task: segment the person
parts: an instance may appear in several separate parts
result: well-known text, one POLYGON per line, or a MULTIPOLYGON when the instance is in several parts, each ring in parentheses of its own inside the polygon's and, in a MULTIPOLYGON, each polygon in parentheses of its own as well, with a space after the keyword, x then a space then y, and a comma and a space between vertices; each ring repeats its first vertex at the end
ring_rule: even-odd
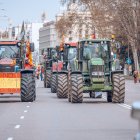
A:
POLYGON ((40 66, 38 66, 36 70, 36 75, 37 79, 39 79, 40 71, 40 66))
POLYGON ((41 70, 42 76, 42 80, 44 80, 44 67, 42 65, 41 70))
POLYGON ((41 68, 40 75, 41 81, 43 81, 43 77, 44 71, 43 65, 41 68))
POLYGON ((134 83, 137 83, 138 79, 138 71, 136 69, 133 74, 134 79, 134 83))

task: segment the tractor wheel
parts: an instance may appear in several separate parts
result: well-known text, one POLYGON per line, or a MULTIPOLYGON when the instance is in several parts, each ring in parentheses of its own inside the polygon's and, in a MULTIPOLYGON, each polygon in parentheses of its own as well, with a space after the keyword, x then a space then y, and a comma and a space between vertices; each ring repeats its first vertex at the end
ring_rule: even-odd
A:
POLYGON ((44 74, 44 88, 47 88, 46 83, 46 74, 44 74))
POLYGON ((68 82, 67 75, 65 74, 58 74, 57 88, 57 97, 60 98, 67 98, 68 96, 68 82))
POLYGON ((51 71, 46 71, 46 87, 49 88, 50 88, 51 84, 51 71))
POLYGON ((124 75, 120 74, 114 74, 113 77, 113 89, 112 102, 115 103, 124 103, 125 93, 125 80, 124 75))
POLYGON ((71 81, 69 81, 69 90, 68 97, 68 101, 71 102, 71 81))
POLYGON ((52 93, 56 93, 57 91, 57 81, 56 76, 57 75, 53 74, 51 80, 51 91, 52 93))
POLYGON ((81 75, 79 74, 75 75, 72 75, 71 78, 71 102, 74 103, 82 103, 83 101, 83 79, 81 75))
POLYGON ((24 73, 22 74, 21 83, 21 101, 24 102, 33 102, 36 98, 36 90, 35 83, 35 79, 32 73, 24 73))

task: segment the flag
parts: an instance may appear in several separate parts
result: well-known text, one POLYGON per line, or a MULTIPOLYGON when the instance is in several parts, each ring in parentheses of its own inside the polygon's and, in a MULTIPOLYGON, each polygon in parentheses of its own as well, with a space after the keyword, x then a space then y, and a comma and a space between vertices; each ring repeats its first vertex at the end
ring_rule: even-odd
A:
POLYGON ((20 35, 20 40, 24 40, 25 32, 24 21, 23 21, 21 30, 20 35))

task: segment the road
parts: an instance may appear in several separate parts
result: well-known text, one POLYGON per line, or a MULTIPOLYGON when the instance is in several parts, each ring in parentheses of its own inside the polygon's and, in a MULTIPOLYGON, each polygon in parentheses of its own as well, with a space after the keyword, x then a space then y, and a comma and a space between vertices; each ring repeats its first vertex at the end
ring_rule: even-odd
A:
POLYGON ((72 104, 67 101, 67 99, 58 99, 55 94, 51 93, 49 89, 43 88, 43 82, 37 80, 37 98, 36 102, 30 103, 24 103, 20 102, 19 96, 0 96, 0 140, 132 140, 134 136, 137 132, 138 122, 130 118, 130 114, 132 102, 136 100, 140 100, 140 83, 135 84, 131 81, 126 81, 126 99, 125 104, 119 104, 107 103, 105 99, 106 99, 106 95, 104 94, 102 99, 93 99, 87 98, 87 95, 85 95, 84 102, 83 104, 72 104))

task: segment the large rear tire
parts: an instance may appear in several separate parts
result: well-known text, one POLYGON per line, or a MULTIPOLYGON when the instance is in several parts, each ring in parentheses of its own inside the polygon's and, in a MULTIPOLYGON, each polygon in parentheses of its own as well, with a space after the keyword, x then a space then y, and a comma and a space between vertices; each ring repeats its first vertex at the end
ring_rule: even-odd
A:
POLYGON ((35 78, 33 74, 34 73, 24 73, 20 76, 22 77, 21 80, 21 101, 24 102, 33 102, 36 98, 36 89, 35 82, 35 78))
POLYGON ((74 103, 82 103, 83 101, 83 80, 82 75, 78 74, 75 74, 71 76, 71 102, 74 103))
POLYGON ((46 83, 46 74, 44 74, 44 88, 47 88, 46 83))
POLYGON ((52 93, 56 93, 57 91, 57 83, 56 74, 53 74, 51 78, 51 91, 52 93))
POLYGON ((66 74, 58 74, 58 79, 57 83, 58 81, 57 88, 57 97, 60 98, 67 98, 68 96, 68 79, 66 74))
POLYGON ((46 71, 46 87, 49 88, 51 87, 51 71, 46 71))
POLYGON ((125 95, 125 80, 124 75, 120 74, 114 74, 113 77, 113 89, 112 102, 115 103, 124 103, 125 95))

